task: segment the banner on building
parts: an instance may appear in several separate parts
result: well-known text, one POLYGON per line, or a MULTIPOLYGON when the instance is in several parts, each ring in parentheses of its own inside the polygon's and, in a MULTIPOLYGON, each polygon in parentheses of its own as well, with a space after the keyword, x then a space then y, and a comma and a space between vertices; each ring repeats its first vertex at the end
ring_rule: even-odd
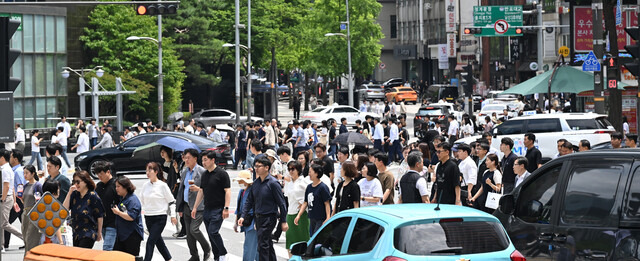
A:
POLYGON ((447 54, 448 57, 453 58, 457 57, 456 48, 456 34, 454 33, 448 33, 447 36, 446 50, 447 54))
POLYGON ((447 44, 439 44, 438 47, 438 53, 439 69, 448 69, 449 67, 448 57, 447 48, 447 44))
POLYGON ((446 32, 455 32, 456 30, 456 19, 455 15, 456 11, 456 0, 446 0, 446 19, 445 17, 446 23, 446 32))
MULTIPOLYGON (((574 52, 588 52, 593 50, 593 16, 591 6, 576 6, 574 9, 574 18, 573 22, 574 28, 573 35, 574 33, 574 52)), ((638 26, 638 15, 634 12, 626 11, 621 13, 622 15, 622 24, 617 26, 616 25, 616 30, 618 42, 618 48, 622 53, 624 50, 624 46, 633 44, 634 41, 627 35, 624 29, 626 27, 634 27, 638 26)), ((604 17, 602 23, 604 30, 604 17)))

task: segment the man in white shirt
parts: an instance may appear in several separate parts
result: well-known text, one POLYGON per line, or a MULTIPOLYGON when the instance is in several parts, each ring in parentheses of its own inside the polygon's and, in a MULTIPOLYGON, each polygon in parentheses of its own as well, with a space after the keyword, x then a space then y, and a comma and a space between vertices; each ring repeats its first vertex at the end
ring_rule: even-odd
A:
POLYGON ((37 161, 38 166, 38 170, 41 171, 43 170, 43 165, 39 145, 43 138, 38 138, 40 132, 36 129, 32 131, 31 138, 31 159, 27 165, 31 165, 34 161, 37 161))
POLYGON ((92 147, 96 145, 97 144, 98 134, 98 127, 96 123, 96 119, 94 119, 92 118, 87 126, 87 134, 90 140, 90 146, 92 147))
POLYGON ((215 142, 222 143, 222 138, 220 132, 215 125, 212 125, 210 128, 210 132, 209 137, 215 142))
POLYGON ((403 175, 398 184, 399 190, 399 194, 398 203, 430 203, 429 199, 430 195, 430 190, 428 189, 426 179, 418 173, 422 172, 423 166, 422 153, 418 152, 412 152, 407 157, 407 162, 410 169, 407 173, 403 175))
POLYGON ((264 143, 267 148, 274 148, 275 150, 276 142, 276 134, 274 129, 272 126, 272 121, 265 121, 265 126, 263 127, 264 133, 265 131, 264 143))
POLYGON ((449 142, 452 144, 457 139, 459 130, 459 124, 458 122, 453 115, 449 115, 448 118, 449 125, 447 134, 449 139, 449 142))
POLYGON ((14 182, 15 175, 9 163, 10 162, 11 152, 7 150, 0 150, 0 161, 2 176, 2 194, 0 202, 0 248, 2 248, 4 244, 4 231, 7 231, 21 239, 23 239, 22 233, 9 223, 9 219, 11 210, 18 203, 15 203, 14 182))
POLYGON ((93 147, 93 149, 102 148, 109 148, 113 147, 113 141, 111 136, 107 130, 107 127, 103 127, 101 130, 102 136, 103 136, 101 141, 97 145, 93 147))
POLYGON ((395 102, 396 101, 392 101, 392 103, 390 105, 390 117, 392 118, 396 118, 397 116, 397 106, 395 102))
POLYGON ((15 127, 16 128, 15 135, 15 148, 20 151, 23 152, 25 147, 25 140, 26 142, 25 133, 23 129, 22 129, 20 124, 16 122, 15 127))
POLYGON ((77 144, 72 147, 72 150, 77 149, 76 152, 79 154, 85 152, 89 150, 89 138, 87 134, 86 133, 86 129, 83 125, 78 129, 80 133, 78 136, 78 138, 76 143, 77 144))
POLYGON ((374 105, 375 111, 374 111, 377 115, 378 113, 378 117, 382 117, 384 107, 383 109, 383 106, 377 101, 375 101, 375 107, 374 105))
POLYGON ((62 121, 58 123, 56 127, 59 128, 59 127, 63 127, 63 131, 68 139, 70 137, 70 133, 71 129, 70 124, 67 122, 66 117, 67 116, 62 116, 61 120, 62 121))
POLYGON ((521 184, 524 180, 530 176, 530 174, 526 169, 526 167, 528 163, 528 161, 526 157, 519 157, 515 160, 513 168, 515 175, 516 173, 515 187, 516 187, 521 184))
MULTIPOLYGON (((58 144, 50 144, 45 147, 45 155, 47 159, 54 156, 56 157, 62 162, 64 161, 61 155, 62 149, 62 147, 58 144)), ((68 168, 65 164, 61 164, 59 169, 59 173, 64 173, 65 177, 68 172, 68 168)), ((48 168, 46 168, 46 163, 45 165, 45 177, 51 176, 50 175, 48 168)))
POLYGON ((399 155, 401 156, 397 159, 401 159, 402 158, 401 153, 399 135, 399 131, 395 118, 392 117, 389 121, 390 124, 389 141, 390 146, 388 154, 389 160, 388 164, 395 161, 397 156, 399 155))
POLYGON ((134 137, 135 136, 134 134, 129 127, 125 127, 124 130, 124 135, 121 135, 121 143, 126 141, 134 137))
POLYGON ((70 165, 66 152, 67 152, 68 138, 64 131, 64 127, 58 127, 57 134, 57 139, 55 143, 57 143, 61 145, 62 146, 62 150, 61 155, 65 162, 68 168, 70 165))
POLYGON ((378 150, 379 151, 383 151, 382 142, 384 139, 384 129, 381 123, 379 118, 374 118, 373 122, 375 126, 373 134, 374 146, 374 148, 378 150))
MULTIPOLYGON (((478 167, 473 159, 469 156, 471 152, 470 146, 464 143, 457 144, 457 156, 460 161, 459 165, 459 169, 463 177, 461 184, 461 190, 467 191, 466 197, 469 203, 473 195, 472 196, 473 187, 476 185, 478 172, 478 167)), ((465 195, 461 195, 461 199, 462 197, 465 195)))

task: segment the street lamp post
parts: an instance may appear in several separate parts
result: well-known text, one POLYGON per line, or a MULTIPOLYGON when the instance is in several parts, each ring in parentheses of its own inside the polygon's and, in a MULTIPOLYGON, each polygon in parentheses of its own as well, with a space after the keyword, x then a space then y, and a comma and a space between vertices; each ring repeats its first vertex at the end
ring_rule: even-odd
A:
MULTIPOLYGON (((350 41, 349 24, 348 19, 347 17, 347 31, 348 29, 347 35, 346 35, 342 33, 329 33, 325 34, 326 37, 335 36, 339 36, 344 37, 347 39, 348 45, 348 100, 349 106, 354 106, 354 98, 353 94, 352 75, 351 53, 350 46, 351 46, 350 41)), ((347 15, 348 13, 348 6, 347 8, 347 15)), ((347 1, 347 7, 348 5, 348 0, 347 1)))
POLYGON ((125 38, 129 41, 140 40, 144 40, 151 41, 157 44, 158 48, 158 82, 157 86, 158 92, 158 122, 160 126, 164 126, 163 117, 163 85, 162 62, 162 42, 161 21, 161 17, 162 16, 158 15, 158 39, 153 38, 149 37, 144 37, 132 36, 125 38))
MULTIPOLYGON (((71 72, 75 73, 79 78, 79 93, 83 93, 85 90, 86 80, 85 82, 84 76, 85 72, 95 72, 98 77, 102 77, 104 75, 104 71, 102 66, 98 66, 92 69, 73 69, 69 67, 62 67, 63 71, 61 73, 62 77, 66 79, 69 78, 71 72)), ((86 107, 84 94, 80 94, 80 118, 85 120, 86 114, 86 107)), ((99 104, 93 104, 93 107, 97 107, 99 104)), ((92 115, 97 119, 97 114, 92 115)))
MULTIPOLYGON (((251 50, 249 46, 246 46, 241 44, 238 46, 247 52, 247 74, 248 78, 247 87, 248 105, 247 111, 247 122, 251 122, 252 106, 253 108, 251 99, 252 95, 251 93, 252 83, 251 61, 251 50)), ((235 47, 235 44, 228 43, 224 43, 222 47, 235 47)))

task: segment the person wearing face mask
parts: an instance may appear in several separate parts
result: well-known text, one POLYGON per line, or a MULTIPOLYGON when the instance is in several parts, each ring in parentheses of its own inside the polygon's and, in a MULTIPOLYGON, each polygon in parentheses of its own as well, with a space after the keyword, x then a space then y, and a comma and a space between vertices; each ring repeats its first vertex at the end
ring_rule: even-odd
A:
POLYGON ((245 236, 243 247, 243 261, 252 261, 256 260, 258 252, 258 243, 257 232, 255 228, 254 215, 253 209, 249 210, 245 221, 240 227, 240 231, 238 231, 238 221, 244 209, 247 197, 251 192, 251 187, 253 183, 251 172, 244 170, 238 174, 238 177, 233 179, 234 182, 238 182, 241 189, 238 193, 236 215, 236 221, 234 225, 234 232, 244 232, 245 236))

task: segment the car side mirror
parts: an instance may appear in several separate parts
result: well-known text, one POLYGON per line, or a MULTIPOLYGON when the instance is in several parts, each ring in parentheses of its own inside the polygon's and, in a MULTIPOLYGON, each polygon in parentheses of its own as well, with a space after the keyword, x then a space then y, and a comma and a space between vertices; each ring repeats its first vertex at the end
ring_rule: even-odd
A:
POLYGON ((528 202, 526 208, 525 207, 526 213, 525 215, 531 217, 537 217, 541 216, 544 208, 543 204, 539 201, 535 200, 532 200, 528 202))
POLYGON ((302 256, 305 254, 307 247, 307 243, 305 242, 298 242, 291 245, 291 254, 294 255, 298 256, 302 256))
POLYGON ((502 196, 499 201, 499 210, 503 213, 509 215, 513 214, 514 210, 514 196, 510 194, 508 194, 502 196))
POLYGON ((124 148, 123 144, 119 144, 118 147, 119 150, 124 150, 124 148))
POLYGON ((236 117, 236 115, 231 115, 231 119, 235 119, 236 117))

